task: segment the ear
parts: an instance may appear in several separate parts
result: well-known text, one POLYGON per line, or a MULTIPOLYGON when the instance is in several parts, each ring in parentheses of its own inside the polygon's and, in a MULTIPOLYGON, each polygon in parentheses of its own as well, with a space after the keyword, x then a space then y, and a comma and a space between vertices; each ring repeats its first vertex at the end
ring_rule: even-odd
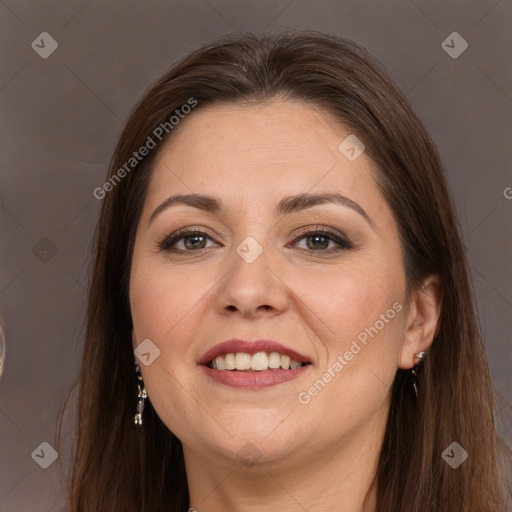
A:
POLYGON ((401 348, 398 365, 399 369, 408 369, 412 368, 417 360, 416 353, 423 351, 427 351, 433 342, 434 337, 438 330, 438 324, 442 303, 441 284, 439 276, 432 275, 425 279, 419 289, 413 292, 408 305, 403 343, 401 348))

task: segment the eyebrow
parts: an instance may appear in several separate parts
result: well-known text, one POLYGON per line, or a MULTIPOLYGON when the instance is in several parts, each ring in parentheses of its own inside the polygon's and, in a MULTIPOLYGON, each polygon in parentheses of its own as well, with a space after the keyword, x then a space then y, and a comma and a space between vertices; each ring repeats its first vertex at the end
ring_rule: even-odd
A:
MULTIPOLYGON (((359 204, 340 194, 334 193, 303 193, 297 195, 284 197, 275 208, 274 212, 276 216, 282 216, 307 209, 318 205, 330 203, 338 204, 350 208, 360 214, 373 229, 375 229, 374 223, 366 212, 359 204)), ((157 216, 170 207, 177 204, 182 204, 219 215, 223 210, 223 201, 210 196, 201 194, 183 194, 171 196, 165 200, 154 210, 149 219, 150 224, 157 216)))

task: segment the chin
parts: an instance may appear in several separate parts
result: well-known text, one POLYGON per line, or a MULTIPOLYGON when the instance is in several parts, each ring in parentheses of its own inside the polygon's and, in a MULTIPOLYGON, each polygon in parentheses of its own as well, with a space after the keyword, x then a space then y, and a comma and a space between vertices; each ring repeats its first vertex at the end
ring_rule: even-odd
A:
POLYGON ((229 464, 243 462, 249 460, 257 460, 262 463, 272 463, 289 458, 291 454, 298 452, 303 444, 301 433, 295 428, 290 428, 293 424, 286 425, 286 419, 283 423, 289 412, 272 415, 272 421, 257 420, 249 422, 248 418, 254 418, 259 413, 249 414, 246 409, 245 416, 237 421, 233 418, 227 419, 221 415, 199 423, 201 427, 197 430, 189 428, 182 441, 196 452, 208 451, 219 461, 223 459, 225 463, 229 464))
MULTIPOLYGON (((214 444, 211 439, 205 440, 209 445, 209 450, 214 453, 216 458, 224 459, 225 464, 232 466, 234 464, 241 467, 253 468, 257 464, 260 469, 289 461, 292 454, 298 452, 300 444, 296 438, 291 446, 282 439, 271 439, 262 437, 245 437, 237 436, 233 439, 228 436, 214 444)), ((288 442, 290 438, 286 435, 288 442)))

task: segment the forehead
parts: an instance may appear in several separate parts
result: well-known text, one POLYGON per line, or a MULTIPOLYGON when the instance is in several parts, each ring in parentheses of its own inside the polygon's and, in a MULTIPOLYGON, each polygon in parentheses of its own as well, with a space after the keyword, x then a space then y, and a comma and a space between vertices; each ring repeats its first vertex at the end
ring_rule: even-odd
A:
POLYGON ((171 193, 206 193, 219 196, 227 196, 247 204, 271 200, 275 203, 282 195, 316 191, 337 191, 364 203, 370 195, 375 207, 385 207, 375 182, 376 169, 372 160, 363 153, 355 161, 350 161, 337 149, 350 133, 345 126, 317 106, 297 101, 273 101, 262 104, 227 104, 206 106, 187 117, 161 150, 155 162, 149 187, 147 201, 154 205, 171 193))

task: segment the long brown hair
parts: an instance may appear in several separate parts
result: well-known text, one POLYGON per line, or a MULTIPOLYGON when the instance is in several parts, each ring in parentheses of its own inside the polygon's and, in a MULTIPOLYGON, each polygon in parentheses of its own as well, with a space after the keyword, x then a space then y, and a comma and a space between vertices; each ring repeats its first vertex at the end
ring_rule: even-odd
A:
POLYGON ((438 152, 424 126, 403 95, 367 50, 346 39, 309 31, 272 36, 242 35, 228 37, 200 49, 183 59, 153 85, 135 107, 118 142, 109 170, 110 186, 103 189, 101 211, 97 227, 86 322, 85 342, 79 384, 76 448, 69 499, 72 512, 158 512, 187 510, 189 499, 181 442, 161 421, 149 403, 145 409, 143 429, 137 430, 133 424, 136 400, 128 289, 134 238, 155 156, 175 130, 168 128, 157 147, 130 168, 125 165, 153 132, 192 99, 197 102, 191 115, 209 103, 258 102, 281 98, 302 100, 339 120, 363 141, 368 155, 378 164, 378 184, 398 223, 409 292, 417 289, 425 277, 435 272, 441 279, 443 301, 440 322, 418 383, 419 399, 412 393, 410 372, 398 369, 391 391, 391 408, 375 478, 378 512, 504 512, 512 494, 510 479, 510 451, 497 429, 498 394, 491 380, 480 331, 461 231, 438 152), (451 468, 440 455, 455 441, 470 455, 458 469, 451 468))

